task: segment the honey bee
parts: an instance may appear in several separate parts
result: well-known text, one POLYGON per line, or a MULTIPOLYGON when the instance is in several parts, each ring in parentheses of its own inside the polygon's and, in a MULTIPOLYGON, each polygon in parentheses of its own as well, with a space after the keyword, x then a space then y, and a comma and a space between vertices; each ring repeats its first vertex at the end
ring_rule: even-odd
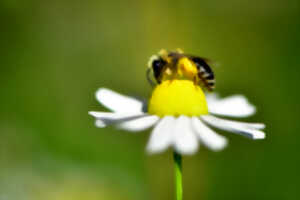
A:
POLYGON ((183 53, 183 51, 179 49, 175 51, 167 51, 163 49, 157 55, 153 55, 150 59, 148 63, 147 78, 151 85, 155 84, 150 77, 151 73, 152 72, 155 79, 158 84, 165 80, 182 79, 192 80, 196 84, 203 86, 209 91, 213 90, 215 86, 215 77, 213 72, 211 68, 208 63, 209 62, 207 59, 183 53))

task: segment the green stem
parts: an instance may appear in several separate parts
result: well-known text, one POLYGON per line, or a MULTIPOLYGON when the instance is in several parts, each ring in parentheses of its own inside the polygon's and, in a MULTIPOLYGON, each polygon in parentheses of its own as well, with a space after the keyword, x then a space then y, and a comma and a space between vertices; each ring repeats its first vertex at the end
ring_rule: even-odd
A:
POLYGON ((174 151, 173 155, 175 167, 175 186, 176 194, 175 192, 176 198, 176 200, 182 200, 182 192, 183 194, 182 185, 182 159, 181 155, 177 153, 174 151))

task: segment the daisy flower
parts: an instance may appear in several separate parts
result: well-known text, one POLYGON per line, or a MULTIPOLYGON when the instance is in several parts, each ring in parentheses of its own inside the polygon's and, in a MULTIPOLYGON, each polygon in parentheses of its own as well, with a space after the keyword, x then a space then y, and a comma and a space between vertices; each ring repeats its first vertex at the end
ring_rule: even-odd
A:
POLYGON ((150 153, 158 153, 163 151, 172 146, 179 154, 194 154, 201 144, 214 151, 219 151, 226 147, 228 141, 224 136, 220 135, 208 126, 244 136, 251 139, 265 139, 265 134, 261 130, 266 126, 261 123, 248 123, 219 118, 219 116, 238 117, 246 117, 255 113, 255 107, 249 103, 245 97, 241 95, 236 95, 225 98, 221 98, 215 94, 209 94, 205 96, 199 87, 195 86, 192 82, 184 80, 175 80, 171 81, 167 81, 157 86, 154 90, 151 98, 149 104, 134 97, 126 96, 105 88, 100 88, 96 93, 96 98, 100 103, 112 112, 100 112, 92 111, 88 113, 96 119, 95 123, 97 127, 103 128, 110 125, 131 132, 139 132, 154 127, 147 145, 147 151, 150 153), (194 115, 193 112, 198 112, 200 115, 194 115), (173 89, 174 93, 170 93, 173 89))

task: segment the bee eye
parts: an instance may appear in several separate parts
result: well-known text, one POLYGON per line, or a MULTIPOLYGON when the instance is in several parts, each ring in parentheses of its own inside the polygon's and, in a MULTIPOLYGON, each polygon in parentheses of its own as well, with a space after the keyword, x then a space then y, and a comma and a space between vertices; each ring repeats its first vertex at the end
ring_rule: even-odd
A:
POLYGON ((152 64, 152 66, 154 69, 158 69, 163 67, 165 63, 162 59, 158 59, 160 60, 154 60, 152 64))
POLYGON ((158 60, 154 60, 152 63, 152 66, 154 73, 155 78, 158 79, 164 66, 166 63, 165 61, 161 59, 156 59, 158 60))

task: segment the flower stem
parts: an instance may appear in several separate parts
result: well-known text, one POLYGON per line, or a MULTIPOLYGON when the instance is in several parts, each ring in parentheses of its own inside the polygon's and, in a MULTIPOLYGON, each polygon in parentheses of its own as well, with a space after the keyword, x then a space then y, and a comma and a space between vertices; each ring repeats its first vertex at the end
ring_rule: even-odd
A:
POLYGON ((182 185, 182 159, 181 155, 177 153, 174 150, 173 155, 175 167, 175 192, 176 200, 182 200, 182 192, 183 194, 182 185))

